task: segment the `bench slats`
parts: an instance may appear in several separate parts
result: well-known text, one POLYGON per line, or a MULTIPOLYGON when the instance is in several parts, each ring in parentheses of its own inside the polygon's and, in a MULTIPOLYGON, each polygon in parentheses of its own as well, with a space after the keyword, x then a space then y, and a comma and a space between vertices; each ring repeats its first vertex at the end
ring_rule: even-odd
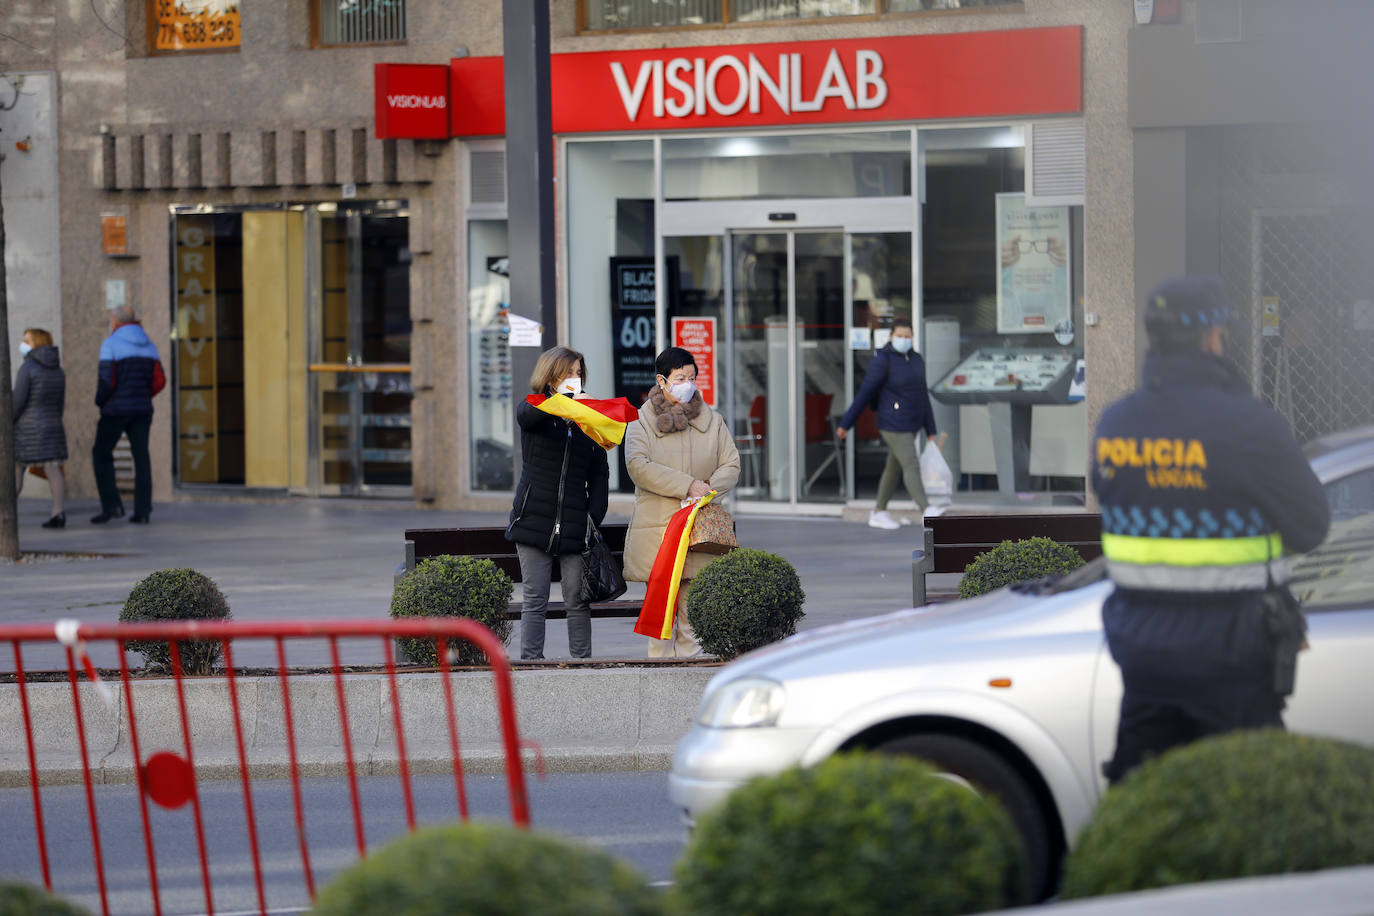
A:
POLYGON ((1095 513, 1067 513, 1061 514, 985 515, 945 515, 925 519, 924 523, 934 534, 934 573, 962 573, 969 564, 980 555, 1008 540, 1014 541, 1035 537, 1044 537, 1073 547, 1087 562, 1101 555, 1100 537, 1101 529, 1100 515, 1095 513))

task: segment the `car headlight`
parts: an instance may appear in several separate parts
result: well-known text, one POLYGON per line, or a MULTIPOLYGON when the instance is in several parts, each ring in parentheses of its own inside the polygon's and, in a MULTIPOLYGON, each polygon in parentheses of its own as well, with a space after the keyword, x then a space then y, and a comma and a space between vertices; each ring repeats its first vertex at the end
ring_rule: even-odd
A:
POLYGON ((705 726, 719 728, 737 728, 766 727, 775 725, 783 710, 785 695, 782 685, 774 681, 762 678, 744 677, 727 683, 704 697, 698 716, 698 722, 705 726))

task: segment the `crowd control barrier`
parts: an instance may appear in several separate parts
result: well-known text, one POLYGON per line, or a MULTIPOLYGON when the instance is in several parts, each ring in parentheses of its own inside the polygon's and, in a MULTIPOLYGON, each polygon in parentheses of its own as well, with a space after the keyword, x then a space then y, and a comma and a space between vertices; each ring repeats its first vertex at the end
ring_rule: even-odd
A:
MULTIPOLYGON (((326 771, 345 774, 352 811, 352 841, 360 858, 367 855, 363 812, 359 788, 359 763, 350 729, 350 678, 340 663, 339 640, 372 637, 383 641, 385 666, 369 676, 379 681, 376 713, 382 720, 389 757, 398 774, 408 829, 416 829, 411 762, 407 753, 407 723, 413 737, 419 728, 431 742, 441 722, 405 722, 402 685, 442 690, 447 749, 438 753, 445 771, 450 757, 457 817, 468 820, 469 806, 449 645, 462 641, 477 645, 489 659, 511 821, 522 829, 530 823, 509 663, 504 645, 483 625, 463 618, 417 618, 385 621, 268 623, 179 621, 161 623, 32 625, 0 627, 0 641, 12 644, 17 691, 26 744, 35 840, 45 886, 55 893, 50 849, 58 828, 69 841, 72 825, 45 824, 43 799, 46 783, 38 752, 47 734, 35 735, 35 672, 25 672, 23 646, 57 640, 65 647, 66 679, 70 686, 70 725, 76 737, 92 855, 102 914, 112 912, 98 815, 97 788, 104 779, 97 760, 94 776, 86 704, 105 704, 108 718, 119 718, 119 743, 132 756, 152 913, 164 913, 150 803, 169 809, 191 809, 206 914, 216 913, 211 868, 201 801, 205 762, 198 766, 195 746, 203 741, 195 712, 231 718, 235 760, 224 764, 219 775, 233 775, 240 787, 259 913, 269 912, 254 804, 255 748, 245 744, 245 726, 283 736, 287 756, 280 767, 289 773, 299 863, 308 897, 315 899, 317 871, 312 862, 302 784, 301 733, 318 737, 327 722, 330 744, 343 758, 326 771), (139 698, 149 696, 148 680, 131 678, 125 646, 133 640, 167 642, 170 652, 170 682, 159 682, 164 707, 174 699, 175 711, 138 712, 139 698), (393 645, 397 637, 434 639, 438 648, 438 672, 398 678, 393 645), (178 640, 219 640, 224 670, 211 677, 184 677, 178 640), (288 670, 288 643, 304 639, 327 640, 332 663, 330 672, 301 678, 288 670), (276 644, 276 673, 253 678, 234 669, 234 646, 244 640, 270 640, 276 644), (114 642, 120 659, 117 686, 112 672, 103 680, 86 654, 88 644, 114 642), (310 709, 301 716, 292 696, 309 691, 310 709), (272 696, 246 712, 241 694, 272 696), (265 708, 274 713, 279 705, 282 722, 262 723, 265 708), (180 746, 149 751, 150 743, 161 740, 180 746)), ((313 772, 321 768, 317 744, 311 746, 313 772)), ((44 684, 44 701, 51 705, 56 685, 44 684)), ((53 729, 52 709, 47 709, 42 728, 53 729)), ((466 695, 484 687, 465 680, 466 695)), ((490 719, 489 708, 476 713, 490 719)), ((279 874, 280 859, 270 865, 279 874)))

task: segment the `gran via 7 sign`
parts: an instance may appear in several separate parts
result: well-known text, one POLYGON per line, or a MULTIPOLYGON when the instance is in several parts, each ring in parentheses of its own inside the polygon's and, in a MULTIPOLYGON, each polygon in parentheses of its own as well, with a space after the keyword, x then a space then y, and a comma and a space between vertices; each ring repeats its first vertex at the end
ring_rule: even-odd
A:
MULTIPOLYGON (((1072 26, 970 33, 763 44, 557 54, 550 59, 554 133, 653 130, 1072 114, 1082 111, 1082 27, 1072 26)), ((498 136, 504 134, 504 75, 501 57, 456 59, 450 62, 452 90, 451 119, 454 136, 498 136)))

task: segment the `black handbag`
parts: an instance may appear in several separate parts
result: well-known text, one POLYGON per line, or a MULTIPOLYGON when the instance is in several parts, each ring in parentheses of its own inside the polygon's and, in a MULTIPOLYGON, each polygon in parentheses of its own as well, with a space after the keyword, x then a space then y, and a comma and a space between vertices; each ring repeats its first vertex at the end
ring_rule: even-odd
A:
POLYGON ((613 600, 624 594, 628 587, 620 568, 596 525, 588 519, 582 555, 582 578, 583 596, 588 604, 613 600))

